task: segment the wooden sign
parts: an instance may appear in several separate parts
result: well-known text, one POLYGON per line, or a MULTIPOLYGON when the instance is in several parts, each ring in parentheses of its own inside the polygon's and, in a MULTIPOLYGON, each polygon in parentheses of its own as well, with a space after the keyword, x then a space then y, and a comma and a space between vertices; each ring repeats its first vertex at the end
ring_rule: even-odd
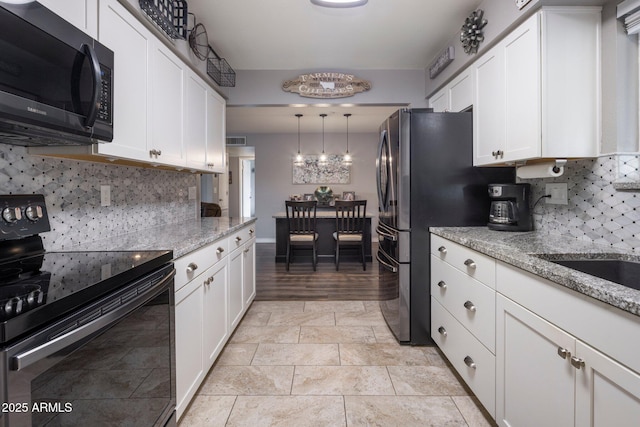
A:
POLYGON ((299 94, 300 96, 312 98, 336 98, 349 97, 355 94, 367 91, 371 88, 371 83, 367 81, 350 74, 334 72, 314 72, 316 73, 303 74, 294 79, 286 80, 281 87, 285 91, 299 94))

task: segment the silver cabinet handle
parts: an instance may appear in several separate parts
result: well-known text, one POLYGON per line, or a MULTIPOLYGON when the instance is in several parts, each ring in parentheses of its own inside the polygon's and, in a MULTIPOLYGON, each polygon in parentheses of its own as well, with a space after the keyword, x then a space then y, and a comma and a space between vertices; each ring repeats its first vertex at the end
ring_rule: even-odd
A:
POLYGON ((438 249, 439 252, 446 255, 447 251, 446 247, 442 246, 441 245, 438 249))
POLYGON ((222 254, 224 252, 224 248, 220 247, 219 246, 216 250, 216 254, 222 254))
POLYGON ((468 259, 464 261, 464 265, 470 268, 474 268, 475 269, 477 265, 476 264, 472 259, 468 259))
POLYGON ((197 264, 193 263, 189 263, 186 269, 188 273, 191 273, 198 269, 198 268, 197 264))
POLYGON ((470 356, 466 356, 464 359, 464 363, 469 367, 473 369, 476 369, 476 365, 472 358, 470 356))
POLYGON ((443 289, 443 290, 447 288, 447 286, 445 282, 443 281, 439 281, 437 285, 442 289, 443 289))
POLYGON ((464 307, 468 310, 472 312, 474 312, 476 311, 476 307, 475 306, 471 301, 467 300, 464 304, 464 307))
POLYGON ((571 356, 571 353, 566 349, 558 346, 557 353, 561 358, 566 359, 571 356))
POLYGON ((580 369, 585 367, 585 363, 584 359, 578 358, 574 356, 571 356, 570 362, 572 366, 573 366, 577 369, 580 369))
POLYGON ((207 278, 204 282, 204 285, 209 286, 211 282, 211 277, 207 278))
POLYGON ((237 236, 235 239, 235 240, 238 244, 242 239, 241 237, 237 236))
POLYGON ((249 234, 254 234, 255 232, 255 230, 254 229, 250 229, 249 232, 249 234))
POLYGON ((441 335, 446 336, 447 336, 447 332, 445 328, 442 326, 441 325, 438 329, 438 331, 441 335))

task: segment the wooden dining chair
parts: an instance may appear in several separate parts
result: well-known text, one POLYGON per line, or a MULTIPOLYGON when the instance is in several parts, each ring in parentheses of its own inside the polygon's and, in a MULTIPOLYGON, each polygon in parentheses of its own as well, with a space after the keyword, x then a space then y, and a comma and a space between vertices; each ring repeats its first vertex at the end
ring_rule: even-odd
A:
POLYGON ((336 230, 333 234, 336 246, 335 253, 335 259, 336 271, 339 271, 340 253, 340 246, 360 246, 363 270, 366 270, 365 251, 365 239, 364 239, 366 219, 366 200, 358 200, 354 201, 335 201, 336 217, 336 230))
POLYGON ((317 255, 317 245, 318 235, 316 231, 316 215, 317 201, 285 201, 288 227, 288 238, 286 258, 286 270, 289 271, 290 260, 293 247, 308 246, 312 247, 312 260, 313 270, 316 271, 317 255))

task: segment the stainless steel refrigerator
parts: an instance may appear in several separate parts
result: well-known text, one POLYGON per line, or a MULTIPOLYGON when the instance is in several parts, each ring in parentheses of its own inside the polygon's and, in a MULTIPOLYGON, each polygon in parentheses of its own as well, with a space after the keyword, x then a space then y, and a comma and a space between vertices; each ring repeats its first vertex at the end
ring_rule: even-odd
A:
POLYGON ((430 109, 402 109, 390 116, 380 127, 380 140, 376 169, 379 204, 379 218, 377 230, 379 244, 377 256, 379 264, 381 293, 384 299, 379 304, 389 327, 399 342, 414 345, 431 344, 430 329, 430 252, 429 226, 483 226, 487 225, 489 212, 488 183, 514 182, 515 175, 513 167, 473 167, 472 113, 435 113, 430 109))

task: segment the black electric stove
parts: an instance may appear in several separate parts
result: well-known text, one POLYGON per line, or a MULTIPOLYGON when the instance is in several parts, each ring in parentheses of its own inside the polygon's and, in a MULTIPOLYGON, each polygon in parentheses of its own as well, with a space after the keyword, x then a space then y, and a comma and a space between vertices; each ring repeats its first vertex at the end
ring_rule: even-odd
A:
POLYGON ((45 251, 39 233, 51 230, 43 195, 10 195, 0 197, 0 208, 2 217, 0 221, 0 345, 15 339, 52 322, 68 313, 88 304, 170 263, 173 257, 172 251, 163 250, 159 251, 55 252, 45 251))

